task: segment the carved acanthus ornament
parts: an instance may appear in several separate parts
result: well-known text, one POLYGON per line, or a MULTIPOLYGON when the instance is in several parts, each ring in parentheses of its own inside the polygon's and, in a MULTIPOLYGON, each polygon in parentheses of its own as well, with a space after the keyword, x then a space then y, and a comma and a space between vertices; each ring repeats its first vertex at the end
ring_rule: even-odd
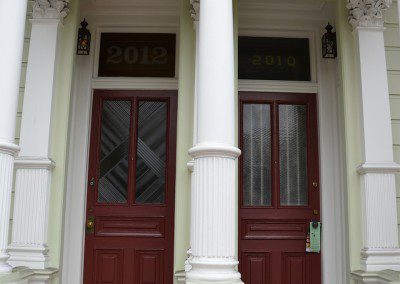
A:
POLYGON ((68 4, 68 0, 35 0, 33 6, 33 19, 58 19, 63 20, 67 15, 69 11, 68 4))
POLYGON ((185 272, 189 272, 192 268, 192 264, 191 266, 190 261, 193 259, 192 250, 190 247, 189 250, 187 252, 187 256, 188 256, 186 260, 185 261, 185 267, 184 265, 185 272))
POLYGON ((348 2, 347 7, 349 11, 349 21, 353 28, 360 27, 383 27, 383 21, 384 23, 383 15, 384 11, 388 9, 392 2, 392 0, 347 0, 348 2))
POLYGON ((190 8, 190 13, 193 20, 193 21, 197 22, 199 21, 200 9, 200 0, 191 0, 190 3, 191 3, 190 8))

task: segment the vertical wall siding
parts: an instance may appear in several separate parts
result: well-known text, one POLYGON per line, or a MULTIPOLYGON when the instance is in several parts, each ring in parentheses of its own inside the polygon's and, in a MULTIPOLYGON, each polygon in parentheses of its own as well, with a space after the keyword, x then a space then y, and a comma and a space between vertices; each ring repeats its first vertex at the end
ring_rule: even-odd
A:
MULTIPOLYGON (((25 87, 25 82, 27 66, 29 48, 31 29, 31 24, 29 21, 32 15, 32 8, 33 0, 29 0, 28 3, 27 16, 27 20, 25 25, 24 46, 23 51, 23 55, 21 67, 21 76, 20 80, 19 99, 17 114, 17 120, 15 132, 15 143, 19 144, 22 113, 23 99, 25 87)), ((12 194, 12 201, 11 208, 10 221, 9 240, 11 240, 12 224, 13 213, 14 195, 14 188, 12 194)))
MULTIPOLYGON (((387 65, 389 85, 392 124, 394 157, 396 162, 400 164, 400 34, 398 16, 398 1, 394 1, 385 17, 385 44, 387 65)), ((398 213, 398 218, 400 222, 400 174, 396 174, 397 195, 398 213)), ((399 232, 400 230, 400 223, 399 225, 399 232)))

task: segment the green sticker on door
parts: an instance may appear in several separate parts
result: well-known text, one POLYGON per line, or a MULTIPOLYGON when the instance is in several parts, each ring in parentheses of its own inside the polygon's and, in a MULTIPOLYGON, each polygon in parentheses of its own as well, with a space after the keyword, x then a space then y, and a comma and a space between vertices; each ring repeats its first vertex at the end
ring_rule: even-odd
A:
POLYGON ((316 253, 320 253, 321 245, 321 223, 319 222, 310 222, 306 241, 306 252, 316 253))

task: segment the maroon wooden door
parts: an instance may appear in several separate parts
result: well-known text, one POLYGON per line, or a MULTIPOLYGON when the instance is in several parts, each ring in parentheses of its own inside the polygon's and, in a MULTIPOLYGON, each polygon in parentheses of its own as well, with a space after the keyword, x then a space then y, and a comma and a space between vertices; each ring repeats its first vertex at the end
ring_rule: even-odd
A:
POLYGON ((176 142, 176 91, 116 91, 96 90, 94 93, 87 198, 84 280, 85 284, 111 283, 115 284, 164 283, 173 283, 173 253, 174 207, 175 152, 176 142))
POLYGON ((240 92, 240 147, 242 151, 239 170, 240 187, 239 202, 239 236, 240 270, 245 284, 317 284, 321 283, 321 258, 319 253, 306 253, 306 239, 309 226, 311 221, 320 221, 318 146, 316 100, 316 94, 257 93, 240 92))

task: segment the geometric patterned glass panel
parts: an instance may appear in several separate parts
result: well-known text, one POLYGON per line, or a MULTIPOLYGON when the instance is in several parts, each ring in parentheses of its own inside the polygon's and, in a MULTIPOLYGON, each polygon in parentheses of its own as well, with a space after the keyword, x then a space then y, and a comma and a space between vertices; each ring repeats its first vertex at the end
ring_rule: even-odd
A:
POLYGON ((138 204, 160 204, 165 202, 165 182, 166 160, 167 116, 167 102, 145 101, 139 101, 138 122, 137 154, 136 163, 136 197, 135 202, 138 204))
POLYGON ((271 178, 271 112, 269 104, 244 104, 243 109, 243 197, 243 206, 271 206, 271 189, 272 185, 271 178))
POLYGON ((284 206, 308 206, 307 165, 307 109, 305 105, 279 105, 279 150, 280 172, 280 204, 284 206))
POLYGON ((104 100, 103 105, 101 123, 100 162, 100 175, 98 187, 98 203, 126 203, 127 199, 128 175, 129 143, 129 138, 131 115, 131 101, 109 100, 104 100))

